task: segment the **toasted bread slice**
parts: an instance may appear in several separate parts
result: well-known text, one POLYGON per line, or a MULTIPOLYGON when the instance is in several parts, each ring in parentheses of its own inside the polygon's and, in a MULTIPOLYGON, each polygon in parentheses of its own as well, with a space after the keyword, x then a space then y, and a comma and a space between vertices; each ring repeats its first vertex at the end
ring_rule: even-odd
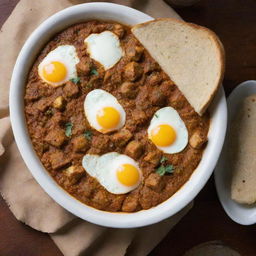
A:
POLYGON ((222 81, 224 72, 224 50, 222 45, 215 33, 208 29, 194 24, 188 23, 172 18, 163 18, 136 25, 132 28, 132 32, 135 36, 162 68, 177 86, 197 113, 201 115, 205 112, 222 81))

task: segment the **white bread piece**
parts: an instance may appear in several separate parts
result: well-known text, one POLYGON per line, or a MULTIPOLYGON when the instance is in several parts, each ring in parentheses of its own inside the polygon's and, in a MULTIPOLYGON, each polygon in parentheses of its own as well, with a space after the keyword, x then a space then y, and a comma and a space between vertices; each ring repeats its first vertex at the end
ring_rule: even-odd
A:
POLYGON ((147 50, 151 56, 155 59, 164 71, 177 86, 197 113, 201 115, 204 113, 214 96, 223 79, 225 56, 223 47, 220 41, 214 32, 204 27, 171 18, 162 18, 136 25, 131 29, 134 35, 147 50))
POLYGON ((232 171, 231 190, 231 195, 232 199, 239 203, 246 204, 252 204, 256 202, 256 134, 256 94, 246 97, 239 107, 238 112, 235 117, 232 121, 227 134, 228 163, 232 171))

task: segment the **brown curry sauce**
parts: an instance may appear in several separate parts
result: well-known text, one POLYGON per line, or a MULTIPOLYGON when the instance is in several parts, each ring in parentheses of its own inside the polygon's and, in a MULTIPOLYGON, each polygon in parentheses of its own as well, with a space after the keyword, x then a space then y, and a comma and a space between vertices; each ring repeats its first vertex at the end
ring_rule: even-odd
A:
POLYGON ((133 212, 154 207, 172 196, 189 178, 201 160, 209 127, 209 118, 206 113, 202 118, 197 114, 174 84, 132 34, 129 27, 112 22, 93 21, 83 23, 71 26, 54 37, 44 48, 35 62, 29 74, 25 92, 25 114, 29 133, 35 150, 44 166, 59 185, 80 201, 95 208, 107 211, 115 211, 133 212), (100 185, 97 180, 89 176, 82 167, 82 159, 85 154, 102 154, 113 151, 128 155, 137 161, 143 173, 143 181, 137 189, 126 194, 118 195, 111 194, 100 185), (182 152, 174 154, 164 154, 154 146, 147 136, 147 130, 150 121, 156 110, 166 106, 171 106, 176 109, 186 125, 189 135, 189 143, 182 152), (88 92, 97 88, 103 89, 115 96, 126 112, 126 124, 121 130, 107 134, 102 134, 91 128, 84 114, 84 100, 88 92), (45 83, 39 78, 37 70, 38 65, 47 54, 58 46, 66 44, 74 45, 80 61, 77 65, 77 70, 80 81, 70 81, 63 85, 55 88, 45 83), (101 65, 90 58, 87 53, 84 39, 92 33, 99 33, 106 30, 112 31, 117 34, 126 55, 112 68, 105 71, 101 65), (160 176, 156 171, 163 156, 167 159, 163 165, 170 164, 174 166, 174 173, 160 176), (68 129, 71 134, 66 134, 68 129))

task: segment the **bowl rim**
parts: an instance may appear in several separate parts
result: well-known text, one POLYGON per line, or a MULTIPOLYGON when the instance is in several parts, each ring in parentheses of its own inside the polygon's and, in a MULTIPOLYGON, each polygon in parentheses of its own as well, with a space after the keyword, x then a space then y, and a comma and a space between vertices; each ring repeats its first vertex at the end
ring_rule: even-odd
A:
POLYGON ((210 106, 209 110, 211 117, 210 128, 208 134, 208 143, 201 160, 198 166, 189 179, 175 194, 165 201, 158 205, 150 209, 132 213, 108 212, 99 210, 86 205, 74 198, 58 185, 42 165, 33 148, 27 129, 24 112, 24 95, 23 93, 28 72, 37 55, 31 52, 39 53, 44 44, 49 41, 50 35, 68 26, 83 20, 88 20, 93 18, 89 15, 96 15, 95 19, 106 19, 107 15, 116 15, 113 20, 118 22, 125 21, 124 24, 128 24, 127 20, 134 24, 137 22, 143 22, 154 19, 147 14, 126 6, 110 3, 95 2, 81 4, 69 7, 52 15, 37 27, 24 44, 19 54, 14 67, 10 85, 9 101, 10 107, 10 119, 15 139, 19 150, 26 165, 35 179, 49 196, 60 205, 68 211, 81 218, 92 223, 108 227, 119 228, 131 228, 144 226, 156 223, 177 213, 193 200, 203 187, 211 175, 219 157, 225 137, 227 122, 227 109, 225 96, 223 88, 219 88, 218 92, 210 106), (90 18, 79 18, 86 13, 90 18), (66 26, 62 25, 66 22, 66 26))

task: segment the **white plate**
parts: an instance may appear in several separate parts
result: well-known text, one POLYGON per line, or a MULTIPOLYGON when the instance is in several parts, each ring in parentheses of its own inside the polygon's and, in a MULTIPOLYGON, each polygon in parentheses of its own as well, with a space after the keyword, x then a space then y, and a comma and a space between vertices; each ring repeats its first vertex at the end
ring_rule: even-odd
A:
MULTIPOLYGON (((230 190, 231 182, 231 171, 228 167, 227 154, 226 146, 227 148, 227 143, 225 142, 222 152, 221 156, 215 169, 215 183, 218 195, 219 198, 224 209, 230 218, 234 221, 240 224, 245 225, 250 225, 256 223, 256 205, 248 206, 244 204, 240 204, 231 199, 231 188, 230 190)), ((229 126, 237 111, 244 98, 253 94, 256 94, 256 81, 251 80, 241 83, 230 95, 227 100, 228 114, 228 123, 227 134, 229 131, 229 126)))

